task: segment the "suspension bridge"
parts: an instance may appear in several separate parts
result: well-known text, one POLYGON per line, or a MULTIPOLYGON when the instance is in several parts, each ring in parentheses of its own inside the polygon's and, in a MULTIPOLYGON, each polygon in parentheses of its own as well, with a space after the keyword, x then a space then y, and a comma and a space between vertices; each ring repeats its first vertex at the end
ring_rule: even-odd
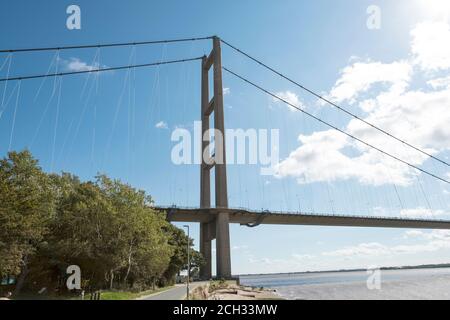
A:
POLYGON ((409 219, 367 216, 355 214, 337 215, 297 212, 252 211, 248 209, 230 208, 229 204, 226 155, 224 100, 222 73, 224 71, 276 99, 307 115, 315 120, 400 163, 445 184, 450 184, 446 178, 422 168, 358 137, 324 120, 222 65, 222 43, 302 89, 383 134, 422 154, 449 167, 449 163, 416 146, 393 135, 291 79, 278 71, 218 37, 210 37, 170 40, 75 46, 0 50, 0 53, 51 51, 110 47, 147 45, 161 43, 171 43, 208 40, 212 40, 212 52, 205 56, 140 64, 84 70, 80 71, 14 76, 0 79, 0 83, 11 81, 19 81, 18 92, 22 81, 43 78, 69 76, 155 66, 200 61, 201 83, 201 98, 199 114, 202 122, 202 155, 210 154, 211 138, 206 135, 211 126, 224 137, 215 142, 214 153, 208 160, 201 156, 199 206, 195 208, 188 208, 180 206, 154 207, 167 215, 167 220, 174 222, 192 222, 200 224, 200 250, 206 261, 206 265, 201 270, 201 279, 212 279, 212 241, 216 239, 217 278, 232 278, 229 224, 233 223, 252 228, 265 224, 274 225, 293 225, 392 228, 437 229, 450 229, 450 221, 431 219, 409 219), (211 173, 214 169, 214 206, 212 202, 211 173), (210 97, 210 72, 211 68, 213 76, 213 97, 210 97), (213 121, 209 123, 212 115, 213 121))

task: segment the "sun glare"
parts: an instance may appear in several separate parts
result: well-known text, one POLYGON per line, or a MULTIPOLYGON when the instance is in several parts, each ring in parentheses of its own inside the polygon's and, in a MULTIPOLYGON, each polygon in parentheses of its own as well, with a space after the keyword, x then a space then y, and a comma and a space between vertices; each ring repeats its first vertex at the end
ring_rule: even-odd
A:
POLYGON ((450 0, 417 0, 419 4, 420 9, 422 12, 435 18, 443 18, 448 19, 450 16, 450 0))

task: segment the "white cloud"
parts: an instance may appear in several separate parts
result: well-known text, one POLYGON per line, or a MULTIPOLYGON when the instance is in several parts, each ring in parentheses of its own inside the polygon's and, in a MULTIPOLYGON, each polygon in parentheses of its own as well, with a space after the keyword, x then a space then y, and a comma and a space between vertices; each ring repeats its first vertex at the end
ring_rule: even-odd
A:
MULTIPOLYGON (((404 139, 422 148, 426 149, 430 153, 434 153, 450 148, 450 129, 447 124, 450 120, 450 114, 447 109, 450 104, 450 89, 425 92, 423 91, 409 91, 402 93, 388 91, 379 93, 374 99, 374 108, 364 120, 373 123, 394 135, 404 139)), ((366 125, 357 120, 352 120, 347 126, 351 133, 357 135, 360 139, 368 140, 372 143, 394 152, 398 151, 399 145, 394 143, 383 134, 370 128, 366 125)), ((412 152, 407 155, 408 159, 413 156, 413 162, 420 165, 424 159, 416 152, 412 152)), ((401 153, 409 149, 401 148, 401 153)))
POLYGON ((158 122, 155 126, 155 128, 162 129, 168 129, 168 124, 166 122, 162 121, 158 122))
POLYGON ((92 65, 87 63, 83 61, 78 58, 71 58, 68 60, 62 60, 62 63, 67 71, 74 72, 95 70, 100 68, 100 65, 97 63, 92 64, 92 65))
POLYGON ((359 257, 367 257, 390 256, 406 254, 414 254, 438 251, 442 249, 450 249, 450 231, 446 230, 436 230, 428 233, 416 230, 406 231, 404 238, 407 239, 415 239, 424 240, 424 243, 414 244, 405 244, 389 246, 374 242, 375 243, 362 243, 355 246, 351 246, 336 250, 322 253, 322 255, 332 257, 350 257, 354 258, 359 257))
MULTIPOLYGON (((307 254, 294 254, 285 259, 269 258, 266 257, 262 258, 256 258, 252 256, 248 256, 248 261, 251 265, 256 265, 258 268, 258 272, 266 273, 289 272, 298 272, 304 270, 316 269, 318 265, 315 261, 315 256, 307 254)), ((255 272, 254 266, 252 266, 252 273, 256 273, 255 272)))
POLYGON ((428 21, 417 25, 411 32, 412 40, 412 52, 414 56, 414 62, 425 70, 436 71, 450 68, 450 26, 444 22, 434 22, 428 21))
POLYGON ((409 230, 405 232, 403 238, 407 239, 419 237, 423 234, 423 232, 418 230, 409 230))
POLYGON ((411 238, 415 238, 427 240, 432 241, 450 241, 450 230, 435 230, 430 232, 426 232, 418 230, 410 230, 406 232, 405 233, 406 237, 411 238))
POLYGON ((395 62, 388 64, 377 62, 367 62, 357 62, 345 68, 341 71, 341 77, 339 78, 329 94, 328 98, 336 102, 340 102, 347 101, 354 104, 360 93, 365 92, 371 88, 375 83, 386 83, 397 88, 397 90, 403 90, 407 87, 411 77, 412 71, 412 67, 406 61, 395 62))
POLYGON ((284 177, 291 176, 297 178, 299 183, 303 184, 306 183, 356 179, 362 184, 379 185, 390 183, 394 178, 398 185, 408 185, 414 176, 414 172, 407 167, 393 160, 386 159, 380 162, 380 156, 374 151, 358 152, 359 154, 353 157, 345 154, 345 148, 358 147, 348 137, 334 130, 327 130, 329 131, 316 132, 308 136, 302 134, 299 138, 302 146, 290 154, 288 158, 278 164, 275 168, 278 177, 284 177))
POLYGON ((448 76, 446 77, 438 78, 430 80, 426 83, 429 85, 434 89, 450 88, 450 76, 448 76))
POLYGON ((292 254, 292 257, 298 261, 309 260, 314 259, 314 256, 313 255, 305 254, 292 254))
MULTIPOLYGON (((279 92, 275 94, 277 96, 291 104, 297 107, 302 107, 301 102, 298 95, 290 91, 286 91, 282 92, 279 92)), ((290 111, 298 111, 297 109, 289 105, 287 105, 290 111)), ((283 102, 276 98, 273 98, 273 102, 280 103, 282 103, 283 102)))
POLYGON ((381 244, 373 242, 375 243, 362 243, 358 245, 323 253, 326 256, 337 257, 360 256, 378 256, 383 255, 390 254, 389 248, 381 244))
POLYGON ((247 250, 248 248, 248 246, 246 245, 241 245, 239 246, 233 246, 232 249, 234 251, 238 251, 247 250))
POLYGON ((412 209, 403 209, 399 212, 401 217, 410 218, 433 218, 445 215, 449 214, 448 213, 442 210, 434 210, 422 208, 416 208, 412 209))
POLYGON ((341 268, 359 268, 367 262, 374 263, 385 266, 391 265, 420 264, 420 261, 411 262, 416 256, 426 253, 432 253, 450 249, 450 230, 444 230, 424 231, 415 229, 405 231, 403 237, 395 239, 403 241, 392 245, 375 242, 367 242, 327 251, 309 254, 300 254, 294 253, 284 258, 278 258, 256 257, 248 252, 247 259, 249 264, 244 273, 259 273, 296 272, 316 270, 327 270, 341 268), (337 266, 338 261, 346 261, 344 265, 337 266), (398 261, 404 261, 399 264, 398 261))
MULTIPOLYGON (((450 73, 427 80, 427 91, 409 89, 409 83, 414 77, 423 78, 429 77, 429 72, 424 74, 421 68, 414 68, 412 64, 417 63, 430 69, 434 68, 427 59, 431 59, 422 47, 423 25, 419 25, 412 33, 412 54, 415 62, 402 60, 387 64, 379 62, 357 62, 344 69, 340 78, 328 96, 337 101, 354 102, 364 94, 364 99, 356 106, 366 112, 364 119, 382 129, 434 155, 450 149, 450 85, 450 73), (378 83, 389 86, 374 86, 378 83)), ((361 183, 371 185, 396 184, 404 186, 410 185, 417 174, 413 169, 333 130, 327 130, 299 136, 301 145, 276 167, 278 177, 296 177, 300 183, 306 183, 355 179, 361 183)), ((428 157, 394 140, 354 118, 343 127, 345 131, 377 147, 417 166, 422 166, 428 157)), ((446 37, 448 25, 437 24, 427 28, 436 31, 441 39, 446 37)), ((441 42, 441 51, 446 52, 449 42, 441 42)), ((440 68, 445 66, 445 59, 437 57, 440 68)), ((450 60, 450 52, 446 57, 450 60)))
POLYGON ((230 88, 225 87, 224 89, 223 87, 223 94, 225 95, 229 95, 231 92, 230 88))

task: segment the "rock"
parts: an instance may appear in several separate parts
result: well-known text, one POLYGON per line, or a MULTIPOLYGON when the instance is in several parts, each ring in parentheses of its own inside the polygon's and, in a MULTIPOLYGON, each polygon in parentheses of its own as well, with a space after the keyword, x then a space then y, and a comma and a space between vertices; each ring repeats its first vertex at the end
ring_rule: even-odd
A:
POLYGON ((215 290, 214 294, 236 294, 239 292, 235 289, 218 289, 220 290, 215 290))
POLYGON ((240 296, 255 298, 257 296, 255 295, 257 294, 246 291, 238 291, 237 295, 238 294, 240 296))

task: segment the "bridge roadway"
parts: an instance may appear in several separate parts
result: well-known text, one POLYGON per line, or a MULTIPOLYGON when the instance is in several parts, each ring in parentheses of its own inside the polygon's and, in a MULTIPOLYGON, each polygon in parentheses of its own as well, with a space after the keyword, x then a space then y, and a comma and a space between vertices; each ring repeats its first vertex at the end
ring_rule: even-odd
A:
POLYGON ((168 221, 175 222, 193 222, 204 223, 213 222, 219 212, 225 212, 229 213, 230 223, 240 224, 250 227, 255 227, 259 225, 299 225, 322 226, 359 227, 401 228, 422 229, 450 229, 450 221, 440 220, 410 219, 383 217, 351 216, 330 215, 320 214, 292 213, 273 212, 263 211, 259 212, 255 211, 249 211, 245 209, 223 209, 211 208, 207 209, 191 208, 167 207, 155 207, 156 210, 166 212, 168 221))

